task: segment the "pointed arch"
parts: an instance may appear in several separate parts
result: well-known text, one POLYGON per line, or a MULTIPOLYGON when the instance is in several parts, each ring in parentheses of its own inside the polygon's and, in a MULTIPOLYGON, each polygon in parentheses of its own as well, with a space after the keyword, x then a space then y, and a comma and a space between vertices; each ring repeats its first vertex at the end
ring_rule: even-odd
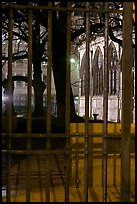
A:
POLYGON ((109 70, 107 71, 109 72, 108 75, 109 75, 108 78, 109 83, 108 87, 108 91, 109 95, 113 95, 117 94, 118 88, 118 82, 117 84, 118 80, 118 57, 116 48, 113 42, 111 42, 109 46, 108 59, 109 70))
POLYGON ((94 58, 93 61, 93 96, 96 95, 102 95, 103 93, 103 55, 100 47, 98 46, 95 52, 94 58))

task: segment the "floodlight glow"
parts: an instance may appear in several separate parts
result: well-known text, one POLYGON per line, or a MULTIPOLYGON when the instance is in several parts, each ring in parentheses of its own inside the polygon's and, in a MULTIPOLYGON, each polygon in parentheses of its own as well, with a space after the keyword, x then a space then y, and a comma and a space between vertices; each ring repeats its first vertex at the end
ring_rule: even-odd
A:
POLYGON ((75 61, 74 57, 73 59, 72 57, 70 60, 71 63, 74 63, 75 61))

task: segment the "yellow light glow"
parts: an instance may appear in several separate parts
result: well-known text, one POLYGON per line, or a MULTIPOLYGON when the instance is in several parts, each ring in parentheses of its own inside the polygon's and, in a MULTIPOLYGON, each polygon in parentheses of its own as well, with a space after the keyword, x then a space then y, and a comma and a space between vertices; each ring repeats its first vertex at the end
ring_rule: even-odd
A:
MULTIPOLYGON (((135 6, 135 2, 133 2, 133 11, 135 11, 135 6)), ((135 12, 133 14, 133 19, 135 23, 135 12)))

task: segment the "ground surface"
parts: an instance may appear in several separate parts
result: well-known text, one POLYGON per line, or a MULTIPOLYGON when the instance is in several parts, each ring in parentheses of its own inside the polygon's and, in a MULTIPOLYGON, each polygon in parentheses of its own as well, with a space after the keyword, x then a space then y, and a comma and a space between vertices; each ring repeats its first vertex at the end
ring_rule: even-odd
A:
MULTIPOLYGON (((30 202, 45 202, 46 193, 46 174, 45 176, 46 168, 46 158, 43 156, 31 156, 30 161, 30 173, 31 171, 30 187, 31 191, 30 202)), ((50 196, 50 202, 64 202, 65 198, 65 189, 64 184, 65 180, 66 158, 62 155, 56 157, 52 155, 50 160, 51 178, 50 183, 51 181, 50 196)), ((11 198, 11 202, 26 202, 26 159, 22 159, 20 163, 18 163, 13 167, 11 171, 12 185, 11 198)), ((118 155, 116 158, 116 164, 114 168, 114 159, 110 154, 110 158, 108 158, 108 164, 107 175, 108 181, 107 194, 107 198, 108 202, 120 202, 120 159, 118 155)), ((81 157, 77 162, 78 166, 77 173, 76 175, 76 157, 72 161, 72 182, 70 186, 70 190, 69 195, 70 202, 84 202, 84 158, 81 157)), ((100 156, 93 159, 93 169, 91 172, 87 172, 90 174, 88 194, 88 202, 102 202, 102 160, 100 156), (90 183, 93 178, 93 185, 90 183)), ((130 202, 135 201, 135 167, 134 160, 134 154, 131 159, 131 180, 130 189, 131 187, 130 202)), ((4 195, 5 191, 3 191, 3 196, 2 201, 4 202, 6 201, 4 195)))
MULTIPOLYGON (((47 170, 46 163, 47 159, 42 153, 41 156, 36 155, 32 155, 29 160, 30 168, 30 202, 46 202, 46 180, 47 182, 46 171, 47 170)), ((50 162, 50 177, 51 175, 50 184, 50 202, 65 202, 65 174, 67 161, 64 155, 61 155, 56 157, 52 155, 50 162)), ((11 180, 11 202, 26 202, 26 166, 27 168, 26 158, 23 154, 21 160, 17 158, 12 163, 13 166, 10 172, 11 180)), ((72 179, 70 180, 69 197, 70 202, 84 202, 84 155, 77 155, 78 157, 73 156, 71 169, 72 173, 72 179)), ((88 202, 102 202, 103 200, 102 191, 103 193, 102 184, 102 155, 97 155, 93 159, 93 166, 90 161, 90 166, 88 170, 89 177, 88 198, 88 202)), ((115 160, 112 154, 108 159, 107 174, 107 202, 120 202, 120 169, 120 158, 118 154, 115 160)), ((135 201, 135 158, 134 153, 131 158, 131 174, 130 187, 131 191, 130 196, 130 201, 135 201)), ((21 150, 22 149, 26 149, 27 140, 26 142, 24 138, 18 138, 12 139, 12 145, 13 149, 21 150)), ((42 128, 45 127, 45 121, 38 121, 34 119, 32 125, 33 132, 40 133, 46 132, 44 131, 46 130, 42 128)), ((17 127, 15 123, 15 132, 22 133, 26 132, 26 120, 22 119, 17 121, 17 127)), ((39 141, 35 140, 32 146, 35 148, 43 151, 45 149, 46 143, 39 139, 39 141)), ((55 121, 52 125, 55 132, 60 133, 64 132, 62 126, 58 126, 59 123, 55 121)), ((53 148, 58 146, 61 150, 64 146, 64 142, 56 141, 54 139, 53 148), (63 144, 62 148, 60 144, 63 144)), ((3 173, 5 173, 6 161, 5 157, 3 155, 2 160, 3 173)), ((4 186, 3 187, 2 196, 2 201, 6 202, 4 186)), ((8 124, 3 122, 6 125, 1 127, 6 131, 7 125, 8 124)), ((5 147, 6 143, 4 139, 2 141, 3 148, 5 147)))

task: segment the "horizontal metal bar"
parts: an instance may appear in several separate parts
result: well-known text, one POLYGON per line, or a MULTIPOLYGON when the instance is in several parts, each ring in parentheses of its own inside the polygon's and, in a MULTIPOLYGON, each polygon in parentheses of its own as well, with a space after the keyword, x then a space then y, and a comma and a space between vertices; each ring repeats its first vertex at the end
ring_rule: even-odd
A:
POLYGON ((65 156, 66 151, 64 150, 53 150, 49 149, 51 150, 47 149, 48 150, 44 149, 46 150, 37 150, 33 149, 35 150, 2 150, 2 153, 5 154, 14 154, 23 155, 21 154, 25 155, 24 154, 28 155, 32 155, 43 154, 41 155, 48 154, 52 154, 50 155, 59 154, 64 154, 65 156))
POLYGON ((14 5, 2 5, 2 9, 10 9, 8 8, 16 9, 25 10, 29 9, 36 10, 45 10, 60 11, 64 11, 79 12, 86 12, 101 13, 124 13, 123 10, 113 9, 99 9, 87 8, 89 9, 85 8, 74 8, 70 7, 72 8, 64 7, 55 7, 43 6, 27 5, 16 5, 12 4, 14 5))
MULTIPOLYGON (((31 150, 31 154, 29 150, 29 153, 28 150, 9 150, 11 151, 6 150, 2 150, 2 154, 5 155, 3 154, 18 155, 23 155, 27 154, 34 155, 44 155, 48 154, 53 155, 62 155, 66 153, 65 150, 31 150)), ((102 155, 103 154, 103 150, 101 149, 97 149, 97 148, 94 150, 88 151, 88 154, 92 154, 94 156, 98 155, 102 155)), ((118 158, 119 156, 120 158, 121 150, 117 151, 110 151, 110 149, 107 153, 110 157, 114 154, 118 154, 118 158)), ((78 154, 84 157, 84 146, 82 149, 82 147, 77 151, 77 155, 78 154)), ((74 149, 72 150, 70 150, 69 153, 71 154, 72 158, 75 157, 76 153, 76 150, 74 149)), ((131 150, 130 155, 133 159, 135 156, 135 152, 132 152, 131 150)))
MULTIPOLYGON (((64 155, 66 154, 66 150, 52 150, 46 149, 48 150, 44 149, 46 150, 37 150, 33 149, 35 150, 2 150, 2 154, 5 155, 7 154, 8 156, 8 154, 13 155, 48 155, 46 154, 55 155, 64 155)), ((75 150, 68 150, 67 153, 72 154, 74 153, 75 155, 75 150)), ((84 151, 85 150, 81 151, 83 150, 79 150, 79 153, 83 153, 84 151)))
MULTIPOLYGON (((17 133, 11 133, 10 135, 7 133, 2 133, 2 137, 5 138, 3 137, 10 138, 8 137, 15 138, 19 138, 17 137, 21 138, 26 137, 28 138, 28 136, 32 138, 45 138, 49 137, 56 138, 66 138, 66 135, 64 134, 52 134, 49 136, 46 134, 33 134, 33 133, 28 135, 27 133, 23 134, 17 133)), ((107 137, 110 138, 114 138, 114 139, 119 137, 120 139, 122 134, 120 133, 113 133, 111 134, 107 134, 107 137)), ((79 137, 79 138, 83 137, 84 139, 85 135, 81 133, 78 134, 70 134, 70 136, 74 138, 79 137)), ((102 137, 103 135, 103 133, 92 133, 90 134, 89 135, 89 136, 96 137, 102 137)), ((131 137, 133 137, 134 139, 135 135, 134 132, 133 134, 132 132, 131 137)))
POLYGON ((24 133, 19 134, 21 133, 11 133, 10 135, 7 133, 2 133, 2 137, 5 137, 10 138, 8 137, 17 138, 25 138, 23 137, 29 138, 27 137, 36 138, 48 138, 48 137, 52 138, 50 137, 55 138, 66 138, 66 135, 64 134, 51 134, 50 136, 47 134, 37 134, 33 133, 35 134, 31 133, 30 134, 24 133))

